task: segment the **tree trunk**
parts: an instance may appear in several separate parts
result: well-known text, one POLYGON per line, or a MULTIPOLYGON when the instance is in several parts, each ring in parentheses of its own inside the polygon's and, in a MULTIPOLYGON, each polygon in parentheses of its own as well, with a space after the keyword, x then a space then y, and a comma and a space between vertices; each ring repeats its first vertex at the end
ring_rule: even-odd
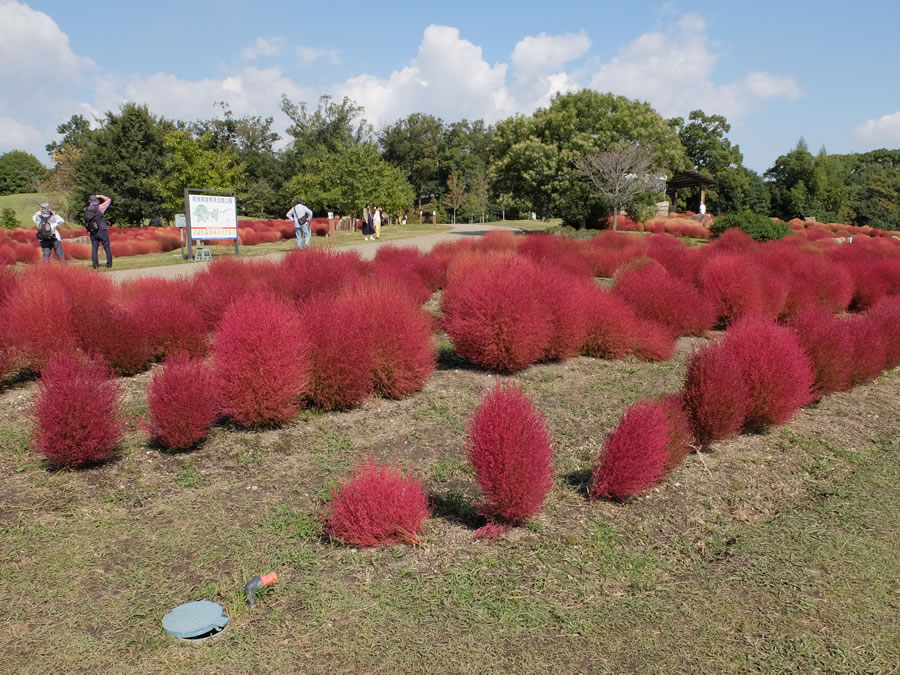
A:
POLYGON ((618 209, 614 207, 613 220, 613 231, 616 231, 617 227, 617 213, 618 209))

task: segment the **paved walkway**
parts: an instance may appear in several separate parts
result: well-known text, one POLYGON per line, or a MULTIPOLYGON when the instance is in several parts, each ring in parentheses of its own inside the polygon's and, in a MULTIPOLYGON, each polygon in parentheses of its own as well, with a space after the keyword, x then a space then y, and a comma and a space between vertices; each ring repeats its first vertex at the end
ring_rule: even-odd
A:
MULTIPOLYGON (((384 246, 414 246, 426 252, 439 243, 456 241, 472 237, 479 237, 491 231, 516 231, 520 228, 479 224, 460 224, 453 226, 451 230, 385 241, 369 241, 361 240, 357 243, 338 247, 334 250, 341 251, 355 250, 365 259, 373 259, 377 248, 384 246)), ((199 262, 124 270, 113 270, 107 275, 117 282, 147 277, 175 278, 191 276, 209 263, 199 262)), ((266 258, 275 259, 283 257, 288 252, 277 252, 264 256, 252 256, 252 259, 266 258)))

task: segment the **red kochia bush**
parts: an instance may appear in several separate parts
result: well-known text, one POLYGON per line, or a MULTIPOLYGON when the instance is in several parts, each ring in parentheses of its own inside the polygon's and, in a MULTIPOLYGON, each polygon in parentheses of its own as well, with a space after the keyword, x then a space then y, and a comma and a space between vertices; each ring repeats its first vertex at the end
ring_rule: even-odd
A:
POLYGON ((414 545, 419 542, 418 533, 423 532, 423 524, 430 514, 427 496, 421 483, 413 477, 404 476, 400 468, 388 465, 379 466, 373 459, 359 466, 353 476, 336 491, 332 490, 332 498, 324 527, 330 536, 344 543, 362 547, 378 546, 383 544, 404 543, 414 545))
POLYGON ((161 370, 155 374, 147 389, 148 406, 150 419, 149 430, 151 437, 164 446, 172 450, 183 450, 191 447, 206 437, 218 414, 216 386, 213 372, 208 363, 201 360, 192 360, 186 353, 169 357, 161 370))
POLYGON ((63 466, 78 466, 110 458, 123 433, 123 425, 120 415, 119 388, 104 364, 67 349, 50 360, 41 372, 37 396, 30 414, 35 426, 32 443, 35 450, 49 458, 55 464, 63 466))
POLYGON ((882 331, 880 323, 867 314, 863 316, 852 316, 841 320, 850 337, 852 348, 853 384, 860 384, 874 380, 884 370, 887 360, 887 345, 886 338, 882 331))
POLYGON ((75 324, 75 329, 81 348, 103 357, 112 370, 119 375, 133 375, 148 368, 153 357, 153 349, 136 316, 119 303, 116 298, 98 298, 93 304, 76 304, 72 313, 75 324))
POLYGON ((442 299, 443 325, 451 339, 458 355, 488 369, 499 372, 514 372, 540 360, 550 344, 553 329, 546 315, 541 297, 540 271, 534 263, 522 258, 485 255, 480 264, 468 266, 466 274, 451 273, 442 299))
POLYGON ((294 416, 306 391, 308 379, 307 371, 308 343, 305 330, 295 309, 263 293, 256 292, 237 298, 225 311, 219 324, 214 346, 215 372, 220 393, 221 411, 238 424, 244 426, 277 424, 294 416))
POLYGON ((737 358, 749 390, 750 406, 745 423, 746 427, 753 430, 786 423, 798 409, 811 401, 814 379, 812 362, 803 349, 797 335, 791 330, 759 317, 745 317, 728 330, 723 346, 737 358))
POLYGON ((586 294, 583 310, 586 324, 586 335, 581 353, 595 358, 614 359, 623 358, 631 353, 634 342, 634 336, 637 319, 632 309, 619 297, 608 291, 597 288, 586 294))
POLYGON ((900 365, 900 295, 882 298, 868 311, 868 316, 878 324, 885 341, 885 367, 889 369, 900 365))
POLYGON ((660 322, 677 335, 688 335, 701 336, 715 324, 715 309, 710 301, 699 294, 692 285, 685 281, 671 277, 661 265, 654 260, 643 259, 647 262, 638 262, 621 269, 616 273, 614 292, 631 305, 639 317, 660 322))
POLYGON ((154 355, 163 356, 182 352, 195 356, 202 356, 208 351, 210 334, 202 315, 199 310, 187 301, 186 282, 149 278, 145 281, 159 282, 159 285, 149 287, 141 291, 128 300, 128 310, 137 324, 139 330, 146 338, 154 355))
POLYGON ((695 352, 689 357, 682 393, 682 399, 691 423, 692 433, 703 447, 714 441, 728 438, 739 433, 745 421, 749 408, 749 391, 743 375, 740 363, 735 355, 718 344, 709 344, 695 352))
POLYGON ((854 343, 847 324, 817 305, 811 305, 799 311, 790 323, 800 338, 801 344, 812 361, 815 381, 815 395, 821 397, 837 391, 845 391, 851 388, 853 383, 853 363, 854 343))
POLYGON ((763 271, 753 263, 748 255, 728 254, 717 254, 707 261, 700 272, 700 281, 704 295, 715 305, 719 318, 725 323, 731 323, 742 317, 754 314, 762 314, 768 309, 761 280, 763 271))
POLYGON ((609 498, 622 500, 647 491, 664 478, 669 451, 669 444, 673 434, 673 426, 665 407, 655 402, 644 400, 629 407, 617 427, 607 438, 602 454, 593 467, 593 481, 590 499, 609 498))
POLYGON ((486 394, 470 421, 466 445, 468 459, 474 470, 483 498, 478 507, 480 512, 490 520, 489 524, 475 533, 475 537, 496 536, 510 526, 523 523, 538 513, 551 487, 553 445, 544 417, 520 388, 513 386, 498 386, 486 394))
POLYGON ((347 295, 356 298, 356 308, 364 323, 364 334, 367 341, 359 347, 371 353, 372 381, 375 392, 384 397, 398 399, 422 388, 434 371, 436 364, 436 352, 432 331, 432 316, 400 294, 390 284, 383 282, 375 285, 366 284, 347 291, 347 295))
POLYGON ((682 463, 685 457, 691 452, 693 436, 689 419, 684 407, 684 401, 680 394, 663 396, 658 402, 666 413, 671 426, 671 431, 667 445, 667 456, 665 464, 666 473, 670 472, 682 463))
POLYGON ((363 310, 366 300, 364 296, 335 299, 320 296, 304 303, 301 319, 310 343, 308 362, 308 396, 314 405, 326 410, 345 409, 359 404, 372 393, 373 350, 370 345, 371 338, 363 310))
POLYGON ((10 293, 0 309, 0 315, 7 324, 9 340, 21 356, 25 365, 36 370, 40 369, 59 352, 76 347, 77 343, 72 315, 72 301, 61 285, 41 274, 42 270, 58 266, 47 265, 28 271, 10 293))

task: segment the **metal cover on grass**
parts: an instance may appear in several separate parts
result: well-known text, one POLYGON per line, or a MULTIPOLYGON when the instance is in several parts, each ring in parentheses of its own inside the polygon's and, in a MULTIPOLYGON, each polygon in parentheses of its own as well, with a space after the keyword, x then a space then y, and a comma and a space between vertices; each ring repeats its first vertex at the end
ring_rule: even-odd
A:
POLYGON ((223 609, 219 604, 208 601, 195 601, 178 606, 163 617, 162 624, 167 633, 177 638, 187 640, 205 639, 221 631, 229 621, 228 617, 224 615, 223 609))

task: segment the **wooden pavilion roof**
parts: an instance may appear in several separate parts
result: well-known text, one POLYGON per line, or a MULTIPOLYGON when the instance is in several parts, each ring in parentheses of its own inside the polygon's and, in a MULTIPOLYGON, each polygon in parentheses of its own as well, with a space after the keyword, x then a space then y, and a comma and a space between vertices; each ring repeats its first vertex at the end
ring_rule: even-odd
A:
POLYGON ((709 177, 696 172, 682 171, 674 174, 667 182, 667 188, 676 190, 689 187, 703 187, 716 184, 715 180, 709 177))

